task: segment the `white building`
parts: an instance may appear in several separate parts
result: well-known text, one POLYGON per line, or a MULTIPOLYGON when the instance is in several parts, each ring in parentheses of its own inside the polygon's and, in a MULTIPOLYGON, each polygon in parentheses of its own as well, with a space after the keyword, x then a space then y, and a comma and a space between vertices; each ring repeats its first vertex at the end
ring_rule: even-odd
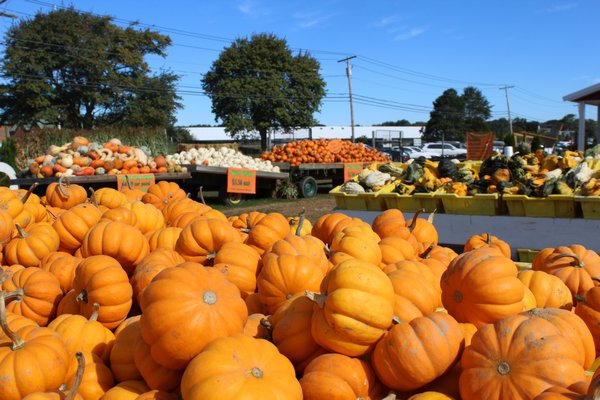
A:
MULTIPOLYGON (((378 142, 380 141, 392 143, 399 143, 401 139, 404 145, 420 144, 424 127, 420 126, 355 126, 355 138, 366 137, 371 141, 375 138, 378 142)), ((351 139, 351 126, 316 126, 306 129, 298 129, 288 133, 281 131, 272 132, 271 139, 272 143, 284 142, 309 138, 316 139, 322 138, 331 139, 351 139)), ((223 127, 186 127, 196 141, 226 142, 233 140, 223 127)), ((258 132, 251 132, 246 136, 258 138, 258 132)))

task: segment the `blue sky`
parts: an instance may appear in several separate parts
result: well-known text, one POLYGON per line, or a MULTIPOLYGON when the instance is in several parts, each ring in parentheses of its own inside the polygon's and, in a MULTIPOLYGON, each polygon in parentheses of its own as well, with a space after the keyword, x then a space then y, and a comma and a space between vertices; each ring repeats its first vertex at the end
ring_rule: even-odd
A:
MULTIPOLYGON (((209 99, 201 93, 200 79, 230 40, 262 32, 272 33, 286 40, 293 50, 307 50, 321 62, 321 72, 327 84, 328 94, 316 119, 326 125, 349 125, 349 105, 340 97, 347 96, 348 90, 344 64, 336 62, 347 55, 354 55, 352 84, 355 97, 355 124, 366 125, 392 120, 427 121, 434 100, 447 88, 453 87, 460 91, 470 85, 478 87, 492 104, 493 118, 506 116, 506 102, 501 85, 515 85, 509 92, 513 116, 544 121, 577 112, 574 104, 562 102, 562 96, 600 82, 600 54, 597 50, 597 30, 600 0, 432 0, 306 1, 228 0, 220 1, 160 0, 74 0, 70 3, 57 0, 8 0, 0 8, 24 18, 32 16, 37 11, 50 11, 52 6, 73 5, 76 9, 114 16, 120 24, 130 20, 137 20, 171 36, 174 45, 168 49, 168 57, 148 59, 154 69, 169 69, 181 76, 180 87, 195 94, 182 96, 184 108, 177 115, 179 125, 215 123, 209 99)), ((3 17, 0 21, 0 30, 3 34, 11 22, 3 17)), ((596 108, 588 108, 586 117, 596 119, 596 108)))

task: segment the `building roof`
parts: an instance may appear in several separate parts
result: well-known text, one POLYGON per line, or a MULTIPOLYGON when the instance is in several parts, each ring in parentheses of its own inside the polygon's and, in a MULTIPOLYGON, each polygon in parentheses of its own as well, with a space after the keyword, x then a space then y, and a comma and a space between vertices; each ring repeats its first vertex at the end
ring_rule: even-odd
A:
POLYGON ((600 105, 600 83, 598 83, 575 92, 567 95, 563 97, 563 101, 569 101, 576 102, 594 105, 600 105))

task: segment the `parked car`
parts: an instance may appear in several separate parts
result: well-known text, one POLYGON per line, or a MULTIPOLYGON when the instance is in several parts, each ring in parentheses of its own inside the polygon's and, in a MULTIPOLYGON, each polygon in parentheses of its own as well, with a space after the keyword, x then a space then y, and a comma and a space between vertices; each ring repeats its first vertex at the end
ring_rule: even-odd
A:
POLYGON ((458 148, 451 144, 447 143, 435 142, 437 143, 428 143, 423 146, 421 151, 411 152, 411 158, 417 158, 422 156, 429 159, 434 158, 466 158, 466 149, 458 148))
POLYGON ((504 141, 493 141, 493 151, 502 153, 504 151, 505 143, 504 141))

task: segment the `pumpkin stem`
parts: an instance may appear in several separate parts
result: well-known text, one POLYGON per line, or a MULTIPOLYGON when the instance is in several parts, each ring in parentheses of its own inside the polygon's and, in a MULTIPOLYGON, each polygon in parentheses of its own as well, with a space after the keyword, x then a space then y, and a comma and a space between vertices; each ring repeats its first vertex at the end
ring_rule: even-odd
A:
POLYGON ((316 303, 319 307, 319 308, 323 308, 325 304, 326 298, 327 296, 324 294, 318 294, 314 292, 307 290, 305 290, 304 295, 310 300, 316 303))
POLYGON ((46 212, 55 220, 57 219, 57 216, 53 213, 46 207, 45 208, 46 212))
POLYGON ((573 297, 576 301, 577 303, 581 303, 585 302, 585 298, 582 295, 578 294, 574 294, 573 297))
POLYGON ((93 308, 93 310, 91 315, 89 318, 90 321, 97 321, 99 314, 99 306, 100 306, 98 302, 94 302, 92 306, 93 308))
POLYGON ((21 199, 22 204, 25 204, 26 202, 29 198, 33 191, 39 184, 38 182, 34 182, 29 188, 25 194, 21 199))
POLYGON ((82 301, 85 303, 89 302, 88 301, 87 295, 87 291, 85 289, 81 291, 76 298, 76 300, 77 302, 82 301))
POLYGON ((96 194, 95 190, 91 187, 89 187, 89 189, 91 193, 90 199, 93 205, 97 208, 98 208, 98 203, 96 194))
POLYGON ((15 223, 15 226, 18 232, 18 234, 21 239, 27 237, 28 235, 28 233, 21 227, 19 223, 15 223))
POLYGON ((266 330, 267 334, 267 335, 266 339, 271 340, 272 340, 272 335, 273 327, 271 323, 267 317, 260 319, 260 325, 266 330))
POLYGON ((584 268, 584 264, 580 258, 579 256, 578 256, 574 253, 561 253, 563 254, 559 254, 552 257, 552 261, 554 261, 563 258, 570 257, 574 259, 574 261, 570 264, 573 266, 577 268, 584 268))
POLYGON ((393 316, 392 320, 392 324, 394 325, 398 325, 402 323, 404 323, 404 322, 401 318, 397 316, 393 316))
POLYGON ((414 215, 409 226, 408 227, 411 232, 415 228, 417 219, 420 214, 426 210, 423 209, 419 209, 421 210, 417 210, 417 211, 414 215))
POLYGON ((486 241, 487 245, 491 245, 492 243, 492 238, 490 233, 488 233, 490 232, 486 233, 487 237, 486 241))
POLYGON ((201 199, 202 204, 206 205, 206 204, 203 194, 203 186, 200 186, 199 191, 200 201, 201 199))
POLYGON ((511 370, 510 366, 506 361, 503 361, 499 362, 496 369, 498 374, 503 376, 508 375, 510 374, 511 370))
POLYGON ((596 400, 600 399, 600 375, 594 378, 591 382, 588 388, 587 397, 585 398, 592 400, 596 400))
MULTIPOLYGON (((7 300, 11 300, 22 301, 22 300, 24 296, 24 289, 22 288, 18 288, 13 291, 9 292, 5 292, 4 299, 7 300)), ((11 274, 7 274, 7 278, 9 278, 11 274)))
POLYGON ((301 236, 301 233, 304 221, 305 221, 305 209, 303 208, 298 217, 298 224, 295 233, 296 236, 301 236))
POLYGON ((596 282, 600 282, 600 277, 592 276, 591 275, 591 279, 596 282))
POLYGON ((395 392, 391 391, 386 397, 382 398, 382 400, 396 400, 397 398, 397 396, 395 392))
POLYGON ((432 224, 433 224, 434 220, 435 213, 437 212, 437 208, 435 208, 430 214, 427 219, 428 222, 432 224))
POLYGON ((57 186, 57 187, 60 193, 63 197, 68 198, 70 197, 70 194, 64 190, 63 186, 64 186, 68 189, 70 186, 70 182, 68 178, 64 175, 60 175, 62 176, 59 178, 59 182, 57 186))
POLYGON ((16 351, 23 347, 26 343, 16 332, 12 331, 8 325, 6 314, 5 298, 6 292, 0 290, 0 327, 6 336, 12 341, 11 350, 16 351))
POLYGON ((260 368, 256 367, 253 367, 250 371, 251 375, 255 378, 259 379, 263 378, 263 372, 260 368))
POLYGON ((435 244, 433 243, 431 243, 425 251, 420 255, 419 256, 420 258, 425 259, 429 258, 430 256, 431 251, 435 248, 435 244))
POLYGON ((77 394, 80 386, 82 382, 85 369, 85 358, 82 352, 76 352, 77 366, 76 374, 71 388, 65 398, 65 400, 73 400, 77 394))

